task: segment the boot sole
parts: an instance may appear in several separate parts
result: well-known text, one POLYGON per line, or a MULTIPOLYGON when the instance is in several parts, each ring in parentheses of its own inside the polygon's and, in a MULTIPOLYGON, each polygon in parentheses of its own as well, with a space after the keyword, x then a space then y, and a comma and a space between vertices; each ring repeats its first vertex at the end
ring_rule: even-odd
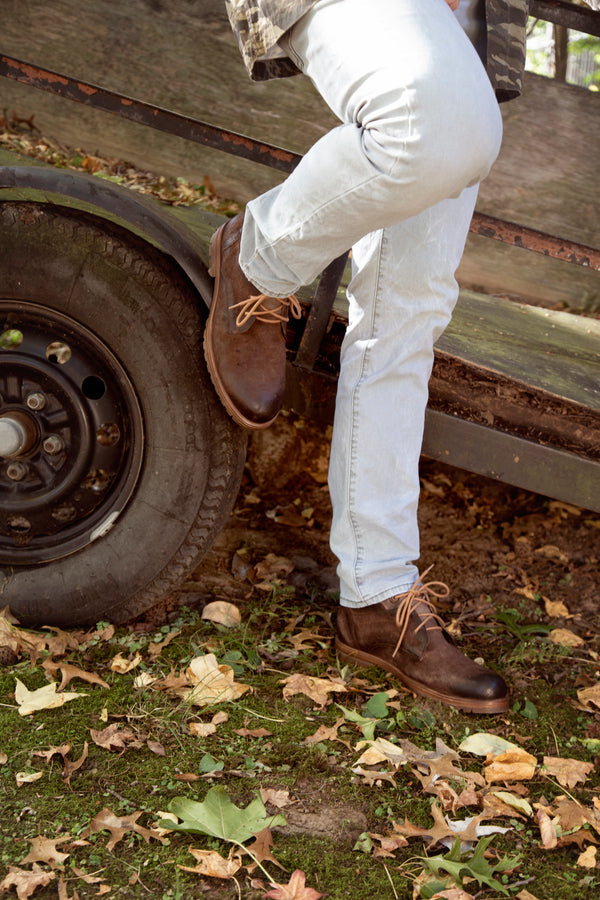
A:
POLYGON ((376 667, 390 672, 415 694, 437 700, 465 712, 481 714, 495 714, 506 712, 509 708, 509 696, 493 700, 481 700, 459 697, 434 690, 414 680, 395 667, 387 663, 380 658, 355 649, 343 643, 336 637, 335 646, 338 657, 343 661, 355 665, 365 667, 376 667))
POLYGON ((211 381, 222 404, 227 412, 236 424, 248 430, 260 430, 268 428, 276 419, 277 415, 267 421, 258 423, 244 416, 234 403, 227 392, 218 374, 218 369, 212 343, 213 323, 215 307, 215 302, 220 286, 221 268, 220 264, 223 233, 226 225, 221 225, 211 237, 209 255, 209 275, 214 278, 213 297, 204 333, 203 345, 204 355, 211 381))

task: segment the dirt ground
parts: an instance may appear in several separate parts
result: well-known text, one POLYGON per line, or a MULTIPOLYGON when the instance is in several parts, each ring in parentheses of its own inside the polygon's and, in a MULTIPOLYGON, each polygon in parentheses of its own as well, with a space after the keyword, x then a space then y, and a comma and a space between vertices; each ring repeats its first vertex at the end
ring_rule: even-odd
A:
MULTIPOLYGON (((587 642, 597 640, 600 630, 600 515, 515 488, 435 462, 422 460, 420 513, 421 545, 420 571, 434 566, 427 578, 447 583, 452 591, 443 612, 455 631, 464 635, 477 632, 477 624, 493 619, 498 609, 517 609, 513 620, 517 626, 534 622, 568 629, 587 642), (563 608, 547 604, 564 603, 563 608)), ((216 542, 185 587, 179 601, 192 606, 220 597, 236 602, 251 601, 253 587, 249 575, 255 565, 272 553, 288 562, 270 570, 286 585, 334 611, 337 604, 336 561, 328 546, 331 510, 326 481, 329 441, 316 425, 290 415, 281 419, 277 427, 254 438, 250 446, 247 469, 233 514, 216 542)), ((154 621, 169 612, 169 605, 150 614, 154 621)))

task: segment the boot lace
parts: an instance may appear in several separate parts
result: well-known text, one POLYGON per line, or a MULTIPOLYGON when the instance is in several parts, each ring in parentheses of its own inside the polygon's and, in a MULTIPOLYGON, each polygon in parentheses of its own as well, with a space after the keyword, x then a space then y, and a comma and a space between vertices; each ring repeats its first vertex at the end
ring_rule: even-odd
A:
POLYGON ((236 318, 236 326, 241 327, 247 323, 249 319, 253 318, 261 322, 268 324, 287 323, 290 313, 296 319, 300 319, 302 314, 301 306, 295 294, 285 298, 274 298, 262 293, 250 297, 229 307, 232 310, 239 309, 236 318), (273 301, 280 305, 270 308, 264 305, 266 300, 273 301))
POLYGON ((440 630, 444 628, 444 623, 438 614, 430 597, 441 599, 448 597, 450 592, 448 587, 445 583, 434 581, 427 582, 423 580, 433 566, 430 566, 408 592, 402 594, 395 598, 399 604, 396 613, 396 623, 400 631, 400 635, 395 648, 393 655, 397 653, 401 646, 408 628, 411 614, 417 611, 421 619, 420 623, 415 629, 415 634, 424 627, 427 631, 434 630, 440 630))

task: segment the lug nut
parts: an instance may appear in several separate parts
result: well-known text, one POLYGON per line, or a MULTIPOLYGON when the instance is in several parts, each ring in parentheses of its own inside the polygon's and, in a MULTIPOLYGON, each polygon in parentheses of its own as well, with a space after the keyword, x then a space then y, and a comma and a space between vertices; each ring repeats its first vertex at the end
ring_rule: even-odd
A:
POLYGON ((18 461, 16 461, 9 464, 6 469, 7 477, 11 480, 17 482, 23 480, 27 474, 28 470, 26 465, 18 461))
POLYGON ((27 407, 32 410, 37 411, 42 410, 46 405, 46 398, 44 394, 40 392, 33 392, 27 397, 26 402, 27 407))
POLYGON ((50 435, 43 440, 43 448, 46 453, 50 455, 55 455, 61 452, 64 448, 64 444, 61 438, 57 435, 50 435))

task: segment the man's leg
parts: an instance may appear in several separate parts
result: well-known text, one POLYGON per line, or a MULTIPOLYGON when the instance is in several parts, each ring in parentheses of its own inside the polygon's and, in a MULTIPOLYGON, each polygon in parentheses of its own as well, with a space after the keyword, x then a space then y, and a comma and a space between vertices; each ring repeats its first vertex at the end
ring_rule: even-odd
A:
POLYGON ((285 45, 343 123, 316 142, 287 181, 248 204, 243 223, 234 219, 218 234, 213 247, 212 269, 217 279, 205 340, 208 366, 220 396, 234 418, 246 427, 264 427, 273 420, 281 403, 285 362, 282 322, 298 309, 290 297, 300 285, 309 283, 331 261, 370 232, 414 216, 447 197, 458 196, 466 186, 478 183, 489 169, 499 148, 502 123, 489 81, 476 54, 444 0, 369 0, 368 10, 363 0, 320 0, 291 31, 285 45), (249 295, 259 299, 246 304, 249 295))
MULTIPOLYGON (((365 236, 353 249, 353 278, 349 287, 349 323, 342 349, 329 479, 333 510, 331 545, 339 560, 340 594, 336 644, 340 658, 357 663, 377 665, 392 672, 416 692, 471 711, 490 713, 505 710, 508 702, 506 687, 500 677, 465 658, 448 638, 421 585, 413 562, 420 556, 417 511, 419 491, 418 468, 434 343, 450 320, 459 291, 454 274, 463 252, 478 188, 466 188, 459 198, 443 201, 404 222, 365 236)), ((432 584, 430 594, 444 596, 447 588, 432 584)))

